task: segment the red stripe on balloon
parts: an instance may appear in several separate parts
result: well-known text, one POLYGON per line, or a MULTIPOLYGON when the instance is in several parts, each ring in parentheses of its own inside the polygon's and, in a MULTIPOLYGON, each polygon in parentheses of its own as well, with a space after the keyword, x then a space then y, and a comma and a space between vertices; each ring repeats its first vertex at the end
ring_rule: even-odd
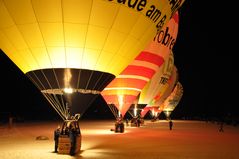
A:
POLYGON ((173 18, 176 23, 180 22, 179 21, 179 18, 178 13, 177 11, 172 18, 173 18))
POLYGON ((120 74, 123 75, 135 75, 142 76, 148 78, 150 78, 150 80, 155 73, 155 69, 154 71, 153 69, 142 66, 138 66, 130 65, 120 74))
POLYGON ((146 61, 154 64, 158 66, 161 66, 162 65, 164 61, 163 57, 160 56, 146 51, 142 51, 135 59, 135 60, 146 61))
POLYGON ((107 87, 108 88, 122 87, 135 88, 139 89, 143 89, 143 88, 146 84, 148 82, 140 79, 126 78, 128 79, 124 78, 117 78, 111 82, 107 87))

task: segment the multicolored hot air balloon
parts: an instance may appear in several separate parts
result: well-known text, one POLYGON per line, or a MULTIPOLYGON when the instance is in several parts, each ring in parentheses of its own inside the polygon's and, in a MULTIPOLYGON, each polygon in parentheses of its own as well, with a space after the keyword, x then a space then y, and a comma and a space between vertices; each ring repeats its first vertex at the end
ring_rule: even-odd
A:
POLYGON ((63 119, 67 119, 69 112, 73 115, 79 113, 83 114, 93 100, 104 88, 116 76, 135 58, 138 53, 144 49, 147 44, 153 37, 164 25, 183 3, 185 1, 152 0, 148 1, 144 0, 134 1, 129 0, 125 1, 107 0, 23 0, 0 0, 0 48, 20 69, 24 73, 28 76, 63 119))
MULTIPOLYGON (((115 116, 120 116, 120 113, 124 118, 125 113, 128 111, 130 106, 134 107, 138 105, 132 105, 135 101, 139 95, 141 91, 158 70, 159 70, 164 62, 169 58, 172 48, 175 43, 178 30, 178 13, 176 13, 162 30, 158 32, 154 38, 144 50, 123 70, 120 75, 115 78, 101 93, 103 97, 108 104, 115 116)), ((173 66, 173 61, 169 61, 172 62, 173 66)))
POLYGON ((164 64, 159 68, 157 72, 153 77, 147 84, 141 92, 139 100, 139 104, 143 104, 147 105, 148 104, 153 103, 153 99, 157 97, 158 96, 162 95, 165 90, 166 89, 167 89, 168 84, 167 84, 172 74, 174 66, 174 56, 172 50, 169 55, 165 60, 164 64))
MULTIPOLYGON (((160 107, 161 105, 166 99, 169 96, 173 89, 178 79, 177 77, 178 75, 177 68, 174 66, 172 70, 171 76, 168 78, 164 78, 167 79, 165 83, 165 79, 163 83, 162 80, 160 80, 160 82, 155 89, 160 88, 156 95, 154 97, 141 112, 141 116, 144 117, 149 110, 154 110, 155 112, 157 108, 160 113, 163 109, 164 108, 160 107)), ((165 77, 167 76, 163 76, 161 77, 165 77)))
POLYGON ((183 95, 183 87, 181 83, 179 82, 177 82, 177 83, 170 95, 168 96, 166 100, 162 103, 163 111, 167 118, 168 119, 169 119, 172 112, 178 104, 180 101, 183 95))

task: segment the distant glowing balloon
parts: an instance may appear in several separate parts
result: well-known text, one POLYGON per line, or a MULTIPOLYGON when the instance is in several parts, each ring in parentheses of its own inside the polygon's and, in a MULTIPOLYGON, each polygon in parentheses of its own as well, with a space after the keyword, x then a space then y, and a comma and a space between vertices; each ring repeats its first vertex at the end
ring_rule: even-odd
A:
POLYGON ((173 89, 178 79, 178 75, 177 68, 174 66, 172 70, 172 72, 170 78, 167 79, 166 82, 159 83, 157 87, 159 87, 160 88, 156 95, 154 97, 146 106, 143 110, 142 109, 141 116, 144 117, 147 113, 147 112, 153 109, 153 110, 157 109, 162 112, 163 108, 161 104, 166 100, 166 98, 169 96, 173 89))
POLYGON ((183 87, 181 83, 179 82, 177 82, 177 85, 176 85, 171 93, 163 103, 162 102, 163 111, 167 118, 170 118, 170 116, 172 112, 178 104, 180 101, 183 95, 183 87))
POLYGON ((178 74, 176 66, 174 66, 173 69, 173 71, 170 77, 166 83, 164 84, 162 88, 154 98, 148 105, 155 106, 159 107, 161 103, 165 101, 166 99, 171 93, 178 80, 178 74))
POLYGON ((73 115, 76 113, 83 113, 94 99, 114 77, 118 75, 138 53, 144 49, 146 45, 163 26, 184 2, 184 1, 153 0, 149 1, 143 0, 137 1, 128 0, 121 1, 109 0, 22 0, 0 0, 0 48, 33 82, 39 89, 63 119, 66 119, 70 110, 73 115))

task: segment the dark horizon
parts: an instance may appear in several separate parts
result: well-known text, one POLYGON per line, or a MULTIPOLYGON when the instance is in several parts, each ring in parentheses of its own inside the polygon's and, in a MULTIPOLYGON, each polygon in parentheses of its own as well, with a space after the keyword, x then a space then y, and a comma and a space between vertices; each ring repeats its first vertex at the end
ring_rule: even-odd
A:
MULTIPOLYGON (((177 40, 173 49, 175 60, 175 64, 178 69, 179 75, 179 80, 182 84, 184 89, 184 95, 172 114, 172 118, 195 117, 217 117, 233 116, 239 118, 239 112, 237 106, 237 82, 238 80, 236 66, 236 46, 235 42, 237 27, 233 22, 234 18, 231 16, 236 15, 232 13, 233 9, 225 11, 222 13, 226 19, 219 14, 221 8, 225 9, 228 4, 224 4, 204 2, 205 3, 186 0, 179 12, 179 30, 177 40)), ((6 55, 0 52, 0 65, 2 90, 1 97, 0 119, 3 114, 21 115, 27 118, 42 119, 61 119, 36 87, 31 82, 6 55)), ((91 119, 95 117, 100 119, 107 118, 115 119, 106 103, 99 98, 91 106, 82 117, 91 119)))

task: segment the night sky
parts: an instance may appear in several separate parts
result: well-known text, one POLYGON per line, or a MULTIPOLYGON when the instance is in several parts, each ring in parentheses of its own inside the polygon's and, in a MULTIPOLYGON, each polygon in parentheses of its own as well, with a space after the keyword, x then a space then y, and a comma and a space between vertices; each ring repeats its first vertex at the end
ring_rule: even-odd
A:
MULTIPOLYGON (((182 84, 184 88, 184 93, 182 99, 171 116, 175 118, 188 117, 206 117, 235 116, 239 117, 238 104, 237 98, 238 94, 238 66, 236 66, 238 62, 237 57, 238 52, 237 47, 238 29, 239 27, 236 21, 236 10, 234 4, 226 4, 219 2, 216 3, 205 1, 186 0, 179 12, 180 16, 179 23, 179 31, 176 43, 173 49, 175 60, 175 64, 178 69, 179 75, 179 80, 182 84)), ((44 119, 58 119, 59 117, 50 105, 26 76, 1 52, 0 55, 1 90, 0 117, 10 114, 17 116, 39 120, 44 119)), ((108 107, 102 99, 97 99, 84 115, 84 118, 92 117, 105 118, 114 118, 108 107)))

